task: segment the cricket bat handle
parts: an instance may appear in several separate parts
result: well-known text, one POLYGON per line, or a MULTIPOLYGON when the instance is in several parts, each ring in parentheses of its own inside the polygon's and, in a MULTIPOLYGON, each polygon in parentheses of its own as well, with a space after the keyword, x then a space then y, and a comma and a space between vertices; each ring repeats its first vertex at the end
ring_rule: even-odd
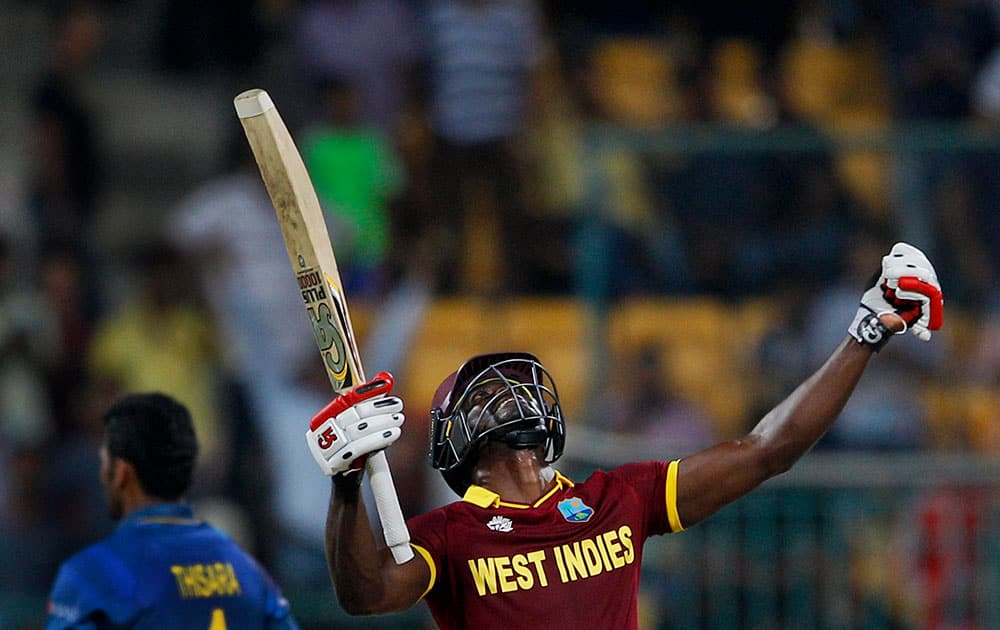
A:
POLYGON ((384 452, 380 451, 369 456, 366 463, 366 468, 380 521, 383 529, 384 537, 396 563, 402 564, 412 559, 414 555, 409 543, 409 535, 392 479, 387 459, 384 452))

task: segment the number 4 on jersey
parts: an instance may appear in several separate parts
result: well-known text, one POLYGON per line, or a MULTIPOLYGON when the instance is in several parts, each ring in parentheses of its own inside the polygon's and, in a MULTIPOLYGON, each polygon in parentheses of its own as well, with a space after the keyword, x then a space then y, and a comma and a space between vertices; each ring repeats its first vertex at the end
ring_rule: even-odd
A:
POLYGON ((227 630, 227 626, 223 609, 217 608, 212 610, 212 616, 208 630, 227 630))

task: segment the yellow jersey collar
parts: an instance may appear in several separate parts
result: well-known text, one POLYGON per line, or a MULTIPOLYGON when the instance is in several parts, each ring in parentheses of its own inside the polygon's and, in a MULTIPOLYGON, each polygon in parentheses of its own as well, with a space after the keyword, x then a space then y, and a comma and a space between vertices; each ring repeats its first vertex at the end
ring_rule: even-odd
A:
POLYGON ((526 509, 537 507, 558 491, 575 486, 574 482, 555 470, 555 485, 532 504, 527 504, 502 501, 500 495, 481 486, 475 485, 470 485, 462 499, 464 501, 485 509, 489 508, 508 507, 526 509))

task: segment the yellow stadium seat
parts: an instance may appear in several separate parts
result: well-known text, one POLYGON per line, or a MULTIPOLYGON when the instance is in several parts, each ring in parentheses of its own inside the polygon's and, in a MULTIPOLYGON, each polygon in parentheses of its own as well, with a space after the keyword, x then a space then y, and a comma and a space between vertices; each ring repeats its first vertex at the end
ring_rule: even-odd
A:
POLYGON ((527 351, 535 354, 552 374, 556 382, 564 410, 569 420, 578 417, 583 410, 592 373, 589 369, 595 348, 585 343, 588 337, 586 308, 578 301, 570 298, 520 298, 509 302, 497 311, 497 342, 506 349, 527 351))
POLYGON ((828 122, 834 117, 835 111, 843 105, 843 86, 846 81, 849 68, 848 56, 842 47, 827 43, 810 40, 799 40, 789 44, 785 49, 781 65, 783 86, 786 93, 786 101, 793 112, 805 119, 817 122, 828 122))
POLYGON ((567 415, 570 419, 580 413, 584 404, 588 372, 589 350, 584 345, 584 310, 574 299, 515 299, 504 302, 473 298, 438 299, 430 308, 410 350, 401 390, 406 397, 416 401, 419 409, 428 409, 434 391, 444 378, 469 358, 478 354, 506 351, 524 351, 534 353, 553 374, 567 415))
POLYGON ((665 377, 684 395, 701 405, 718 422, 718 435, 732 438, 744 429, 753 389, 746 358, 770 323, 772 305, 765 300, 734 304, 706 298, 676 299, 637 298, 615 305, 606 324, 607 349, 612 355, 604 356, 597 327, 585 305, 571 298, 518 298, 502 302, 471 298, 440 299, 432 305, 411 349, 400 391, 414 408, 425 414, 434 391, 445 376, 476 354, 503 351, 526 351, 535 354, 553 374, 568 421, 583 417, 591 391, 608 383, 622 353, 652 343, 668 354, 665 377))
POLYGON ((767 302, 736 304, 705 298, 685 299, 635 299, 621 304, 612 312, 609 324, 609 345, 620 351, 652 343, 667 353, 667 377, 680 393, 698 403, 716 420, 718 436, 733 437, 744 428, 751 401, 752 391, 745 358, 767 326, 767 302))
POLYGON ((429 409, 433 393, 444 378, 471 356, 484 351, 483 344, 488 337, 488 308, 482 300, 466 298, 437 299, 429 308, 424 321, 417 332, 409 350, 404 376, 399 383, 399 392, 413 409, 424 415, 429 409))
POLYGON ((609 121, 623 125, 658 127, 675 120, 681 111, 679 90, 674 63, 665 45, 655 40, 636 38, 613 38, 598 44, 591 56, 592 87, 595 99, 609 121))
POLYGON ((755 127, 767 125, 773 122, 775 111, 773 100, 762 84, 761 71, 763 56, 758 46, 749 40, 734 38, 720 43, 712 53, 712 108, 714 116, 722 121, 755 127))

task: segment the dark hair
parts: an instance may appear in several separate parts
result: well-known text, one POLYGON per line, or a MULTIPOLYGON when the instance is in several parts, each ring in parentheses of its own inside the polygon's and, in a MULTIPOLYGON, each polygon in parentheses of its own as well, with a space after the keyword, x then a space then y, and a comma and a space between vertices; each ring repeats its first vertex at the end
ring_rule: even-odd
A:
POLYGON ((198 446, 190 413, 186 407, 171 397, 161 393, 130 394, 116 401, 103 416, 108 454, 128 462, 133 466, 142 489, 151 496, 170 501, 177 500, 188 490, 192 482, 198 446))

